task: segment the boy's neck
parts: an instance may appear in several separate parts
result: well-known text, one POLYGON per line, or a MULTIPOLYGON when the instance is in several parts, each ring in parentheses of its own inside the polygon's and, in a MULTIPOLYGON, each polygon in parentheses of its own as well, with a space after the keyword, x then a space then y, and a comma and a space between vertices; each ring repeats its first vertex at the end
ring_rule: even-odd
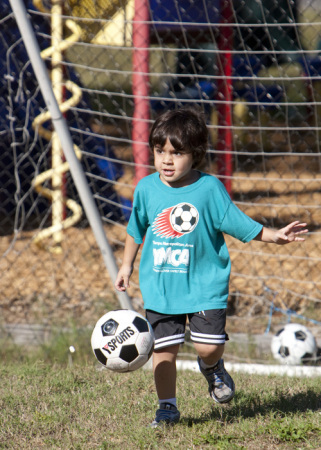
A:
POLYGON ((161 173, 159 177, 161 181, 161 182, 167 186, 174 188, 179 188, 188 186, 196 182, 200 177, 200 172, 197 170, 192 169, 189 173, 189 174, 182 179, 180 179, 172 183, 162 178, 161 173))

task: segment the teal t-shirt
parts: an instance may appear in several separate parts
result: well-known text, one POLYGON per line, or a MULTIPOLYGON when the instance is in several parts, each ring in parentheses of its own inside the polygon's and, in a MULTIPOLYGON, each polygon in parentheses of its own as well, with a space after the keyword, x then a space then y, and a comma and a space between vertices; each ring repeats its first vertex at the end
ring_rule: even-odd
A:
POLYGON ((191 185, 179 188, 173 188, 166 185, 160 180, 158 172, 142 179, 135 189, 132 213, 126 230, 134 239, 136 243, 144 243, 141 258, 139 273, 139 280, 145 308, 165 314, 177 314, 197 312, 202 310, 226 308, 231 264, 223 233, 227 233, 243 242, 248 242, 258 235, 263 226, 242 212, 231 200, 223 184, 215 177, 201 172, 199 179, 191 185))

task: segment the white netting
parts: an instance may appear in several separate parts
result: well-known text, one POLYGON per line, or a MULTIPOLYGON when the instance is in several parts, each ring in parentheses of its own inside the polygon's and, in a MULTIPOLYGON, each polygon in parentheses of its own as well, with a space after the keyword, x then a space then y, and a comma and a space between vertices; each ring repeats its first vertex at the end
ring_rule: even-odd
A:
MULTIPOLYGON (((307 222, 311 233, 304 244, 279 247, 254 242, 245 246, 227 237, 233 265, 230 290, 230 313, 234 318, 247 317, 252 331, 264 329, 270 309, 270 301, 284 312, 291 310, 310 318, 319 319, 321 243, 320 226, 321 178, 320 174, 321 72, 321 8, 318 0, 294 1, 157 1, 64 1, 60 12, 52 8, 60 2, 26 3, 42 51, 53 45, 57 53, 44 55, 49 70, 61 68, 55 87, 63 102, 72 98, 72 88, 66 80, 73 81, 81 94, 65 113, 74 143, 81 149, 82 164, 106 229, 106 233, 120 263, 126 224, 130 211, 134 184, 141 175, 152 170, 152 162, 146 149, 146 133, 152 121, 161 111, 188 103, 201 105, 206 113, 211 136, 210 149, 203 170, 221 176, 237 205, 253 218, 268 226, 279 227, 295 219, 307 222), (142 22, 140 14, 147 5, 150 19, 142 22), (65 48, 57 54, 60 34, 65 48), (133 33, 138 33, 138 47, 133 45, 133 33), (133 55, 141 61, 134 72, 133 55), (139 82, 144 84, 141 92, 139 82)), ((35 190, 32 180, 52 166, 54 142, 50 118, 43 123, 43 132, 31 124, 46 109, 8 1, 1 0, 0 64, 1 150, 0 162, 1 194, 0 214, 1 282, 4 295, 0 303, 2 322, 59 323, 72 318, 86 324, 94 322, 98 315, 110 306, 117 306, 117 301, 94 239, 84 215, 60 235, 47 236, 36 245, 33 240, 38 233, 52 225, 53 203, 35 190)), ((45 180, 43 186, 81 204, 68 170, 56 188, 53 180, 45 180)), ((131 293, 137 307, 142 306, 136 272, 131 293)), ((73 213, 64 203, 62 218, 70 218, 73 213)))

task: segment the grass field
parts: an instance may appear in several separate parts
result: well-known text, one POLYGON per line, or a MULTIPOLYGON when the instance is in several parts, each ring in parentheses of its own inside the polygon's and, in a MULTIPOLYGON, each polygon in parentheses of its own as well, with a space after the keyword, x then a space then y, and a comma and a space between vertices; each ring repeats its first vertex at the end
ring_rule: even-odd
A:
POLYGON ((321 385, 318 378, 298 378, 248 375, 233 373, 237 389, 235 397, 231 403, 223 407, 213 403, 207 393, 207 385, 201 374, 187 371, 178 373, 178 398, 181 420, 175 427, 167 427, 157 430, 148 428, 148 424, 153 420, 157 404, 152 372, 141 369, 135 373, 119 374, 97 368, 93 356, 77 357, 71 362, 66 352, 54 355, 39 349, 34 353, 17 352, 18 360, 2 352, 2 365, 0 369, 0 449, 186 449, 282 449, 321 448, 321 385))

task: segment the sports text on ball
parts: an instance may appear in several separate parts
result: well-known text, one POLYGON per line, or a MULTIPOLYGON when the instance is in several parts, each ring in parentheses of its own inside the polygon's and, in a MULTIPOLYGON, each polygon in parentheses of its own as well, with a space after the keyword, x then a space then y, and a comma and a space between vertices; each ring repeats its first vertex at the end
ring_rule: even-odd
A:
POLYGON ((129 326, 125 329, 103 346, 103 349, 107 351, 110 355, 114 350, 116 350, 118 346, 117 344, 121 345, 122 343, 126 341, 132 336, 135 334, 135 331, 129 326))

